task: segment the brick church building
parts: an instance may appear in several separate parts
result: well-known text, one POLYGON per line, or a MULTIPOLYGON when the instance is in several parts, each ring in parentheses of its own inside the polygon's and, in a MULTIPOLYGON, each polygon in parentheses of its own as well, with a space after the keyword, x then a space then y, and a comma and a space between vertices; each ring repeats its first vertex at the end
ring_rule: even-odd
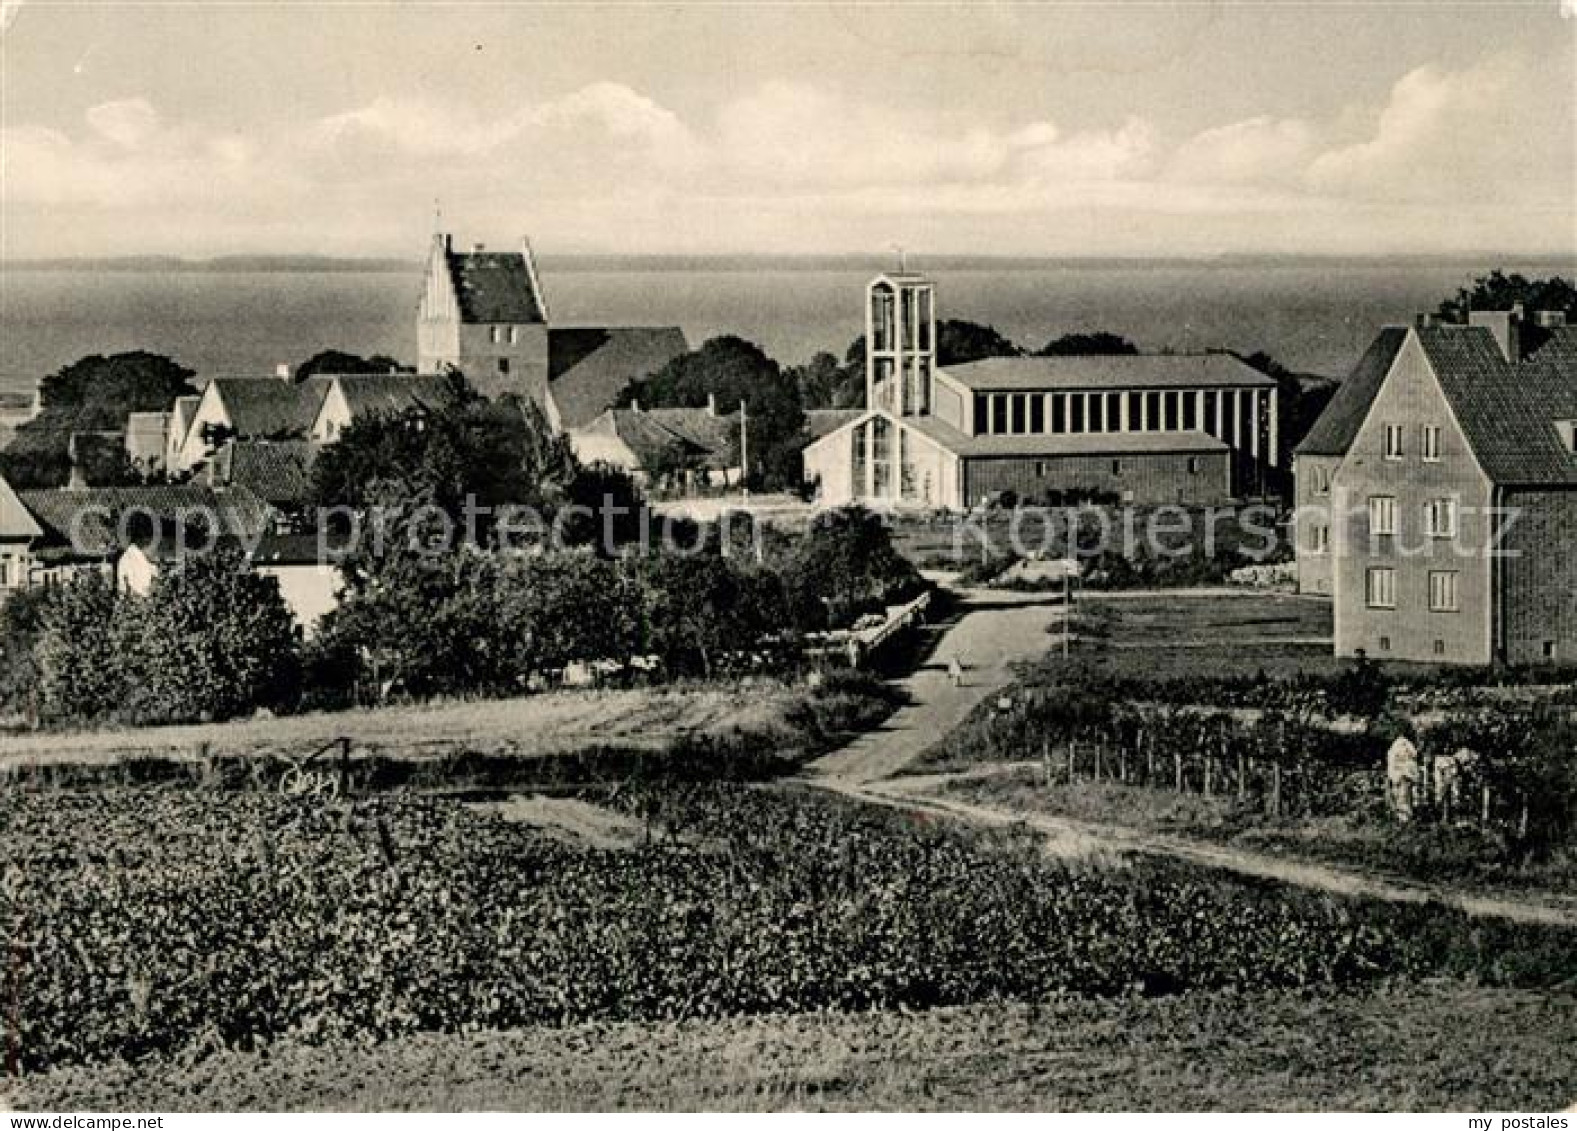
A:
POLYGON ((868 285, 866 308, 866 405, 862 412, 808 444, 804 454, 805 473, 823 503, 861 502, 887 506, 963 510, 1007 494, 1029 502, 1089 498, 1138 504, 1217 504, 1259 489, 1277 454, 1277 389, 1273 380, 1227 353, 994 358, 945 368, 937 363, 935 286, 924 276, 902 273, 879 276, 868 285))

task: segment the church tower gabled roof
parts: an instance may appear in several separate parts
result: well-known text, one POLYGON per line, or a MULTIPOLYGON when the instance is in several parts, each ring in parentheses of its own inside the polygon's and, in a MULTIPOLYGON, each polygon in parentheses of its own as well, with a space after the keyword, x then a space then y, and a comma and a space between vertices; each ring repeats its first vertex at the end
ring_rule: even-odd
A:
POLYGON ((442 235, 444 261, 457 303, 461 322, 471 324, 538 324, 547 322, 547 308, 530 250, 524 242, 520 251, 508 252, 488 251, 479 244, 470 251, 454 251, 452 236, 442 235))

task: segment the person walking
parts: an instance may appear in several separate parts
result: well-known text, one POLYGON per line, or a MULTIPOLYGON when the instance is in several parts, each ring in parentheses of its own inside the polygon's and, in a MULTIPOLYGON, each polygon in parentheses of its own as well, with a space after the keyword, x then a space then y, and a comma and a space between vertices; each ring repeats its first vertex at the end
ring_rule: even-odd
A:
POLYGON ((964 684, 965 665, 960 654, 954 653, 948 659, 948 672, 954 687, 961 688, 964 684))

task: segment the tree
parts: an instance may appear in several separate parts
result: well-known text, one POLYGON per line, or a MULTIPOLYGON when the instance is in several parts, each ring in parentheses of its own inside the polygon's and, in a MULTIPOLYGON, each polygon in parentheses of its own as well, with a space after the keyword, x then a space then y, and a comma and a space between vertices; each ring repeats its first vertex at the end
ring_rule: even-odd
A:
POLYGON ((518 646, 516 665, 522 676, 563 669, 571 664, 611 660, 625 662, 637 652, 637 595, 630 590, 630 577, 613 562, 584 552, 561 552, 514 560, 506 567, 499 594, 499 614, 518 646))
POLYGON ((388 355, 375 354, 371 358, 331 349, 319 352, 297 366, 293 372, 293 379, 298 382, 319 374, 344 375, 364 374, 375 375, 395 373, 414 373, 414 368, 403 364, 388 355))
MULTIPOLYGON (((789 368, 788 374, 798 387, 802 406, 807 409, 820 408, 847 407, 838 403, 849 373, 830 352, 817 352, 806 365, 789 368)), ((863 395, 863 372, 859 375, 861 392, 863 395)))
POLYGON ((788 616, 796 627, 804 631, 847 626, 862 613, 877 610, 917 594, 923 584, 915 568, 895 548, 882 517, 855 505, 819 514, 802 538, 788 547, 784 557, 776 563, 781 571, 788 616))
POLYGON ((52 722, 83 722, 114 717, 122 708, 130 682, 128 666, 118 652, 122 641, 117 632, 117 611, 121 599, 113 581, 96 572, 83 574, 52 591, 41 612, 33 655, 37 670, 38 716, 52 722))
POLYGON ((88 356, 42 379, 39 388, 41 413, 34 419, 20 425, 0 460, 8 479, 17 487, 44 487, 64 485, 71 471, 67 447, 72 433, 123 432, 129 413, 144 411, 167 411, 175 398, 197 392, 190 382, 195 372, 166 357, 142 351, 88 356))
POLYGON ((1520 303, 1526 312, 1545 311, 1564 312, 1568 320, 1577 322, 1577 286, 1561 276, 1553 276, 1547 279, 1532 279, 1515 272, 1508 274, 1498 268, 1488 274, 1476 277, 1471 287, 1459 288, 1455 296, 1442 301, 1438 308, 1439 314, 1455 322, 1466 322, 1469 310, 1505 311, 1520 303))
POLYGON ((1066 334, 1051 340, 1037 352, 1038 356, 1138 355, 1139 351, 1136 345, 1125 337, 1102 330, 1091 332, 1077 332, 1066 334))
POLYGON ((277 710, 293 705, 300 692, 301 637, 275 579, 251 571, 238 548, 224 545, 190 556, 158 575, 145 599, 125 598, 120 607, 122 649, 117 659, 132 671, 126 710, 138 721, 164 723, 223 720, 264 708, 277 710))
POLYGON ((37 716, 38 670, 34 650, 43 626, 45 609, 53 590, 37 586, 14 591, 0 603, 0 713, 37 716))
POLYGON ((457 377, 433 404, 400 413, 379 413, 357 418, 315 462, 313 471, 315 500, 320 507, 364 509, 376 499, 403 501, 421 499, 441 509, 453 520, 456 535, 464 532, 468 505, 488 509, 474 532, 479 539, 489 538, 497 509, 507 505, 543 506, 558 499, 577 469, 566 438, 555 434, 533 401, 507 397, 495 402, 478 397, 457 377))
POLYGON ((634 591, 639 594, 638 623, 641 650, 657 654, 668 676, 712 676, 722 653, 752 646, 772 627, 756 619, 761 609, 753 583, 728 560, 710 553, 692 554, 669 553, 626 559, 634 591))
POLYGON ((675 358, 655 374, 630 386, 623 400, 651 407, 705 407, 713 397, 720 410, 731 411, 743 402, 747 409, 750 470, 752 478, 767 488, 780 489, 799 484, 799 456, 804 418, 798 381, 756 345, 733 335, 709 339, 695 350, 675 358))

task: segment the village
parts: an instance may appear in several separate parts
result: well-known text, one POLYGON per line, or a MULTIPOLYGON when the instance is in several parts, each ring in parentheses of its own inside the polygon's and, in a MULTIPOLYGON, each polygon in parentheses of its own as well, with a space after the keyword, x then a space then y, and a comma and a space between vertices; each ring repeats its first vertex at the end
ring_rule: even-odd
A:
MULTIPOLYGON (((692 345, 679 327, 558 326, 529 243, 502 253, 437 234, 417 288, 415 366, 343 355, 265 375, 166 375, 179 391, 162 404, 137 377, 139 404, 108 428, 49 431, 74 374, 49 377, 6 455, 23 486, 0 480, 6 731, 0 738, 5 837, 35 851, 4 898, 34 907, 33 925, 85 916, 115 924, 105 959, 136 972, 117 983, 38 925, 23 928, 30 973, 2 984, 22 1002, 10 1075, 24 1099, 159 1107, 178 1089, 221 1108, 252 1086, 253 1047, 274 1048, 268 1084, 291 1105, 323 1102, 310 1068, 328 1047, 358 1063, 348 1104, 423 1106, 441 1085, 402 1057, 416 1036, 484 1031, 515 1041, 546 1026, 921 1011, 928 1010, 1086 994, 1142 1027, 1202 1026, 1241 1088, 1267 1102, 1276 1084, 1253 1066, 1260 1041, 1215 1016, 1163 1017, 1154 1002, 1317 991, 1365 1018, 1381 982, 1399 996, 1407 1057, 1440 1056, 1431 1027, 1474 1006, 1469 990, 1417 990, 1429 978, 1490 987, 1513 1019, 1571 973, 1577 785, 1571 712, 1577 704, 1577 332, 1562 310, 1460 306, 1382 330, 1345 379, 1326 389, 1230 352, 1143 353, 1088 334, 1055 351, 960 351, 943 275, 876 271, 863 294, 863 354, 820 375, 841 390, 786 413, 772 383, 795 381, 737 337, 692 345), (113 844, 190 857, 180 884, 101 890, 90 855, 113 844), (137 922, 186 921, 227 972, 173 996, 181 960, 137 922), (271 933, 245 944, 198 922, 215 899, 271 933), (421 923, 419 952, 378 927, 397 915, 421 923), (103 1003, 143 994, 131 1012, 66 1008, 84 993, 103 1003), (76 815, 94 814, 89 856, 72 852, 76 815), (654 898, 693 909, 666 936, 654 898), (561 918, 576 900, 601 949, 561 918)), ((1457 1048, 1431 1094, 1451 1103, 1484 1087, 1474 1041, 1457 1048)), ((738 1103, 738 1081, 701 1082, 685 1068, 680 1102, 738 1103)), ((557 1058, 595 1100, 592 1063, 532 1044, 508 1057, 557 1058)), ((1311 1092, 1334 1104, 1372 1101, 1374 1074, 1311 1092)), ((1004 1038, 986 1027, 964 1053, 990 1078, 1004 1038)), ((1010 1011, 1013 1048, 1042 1046, 1010 1011)), ((1529 1086, 1546 1097, 1565 1082, 1555 1067, 1529 1086)))

